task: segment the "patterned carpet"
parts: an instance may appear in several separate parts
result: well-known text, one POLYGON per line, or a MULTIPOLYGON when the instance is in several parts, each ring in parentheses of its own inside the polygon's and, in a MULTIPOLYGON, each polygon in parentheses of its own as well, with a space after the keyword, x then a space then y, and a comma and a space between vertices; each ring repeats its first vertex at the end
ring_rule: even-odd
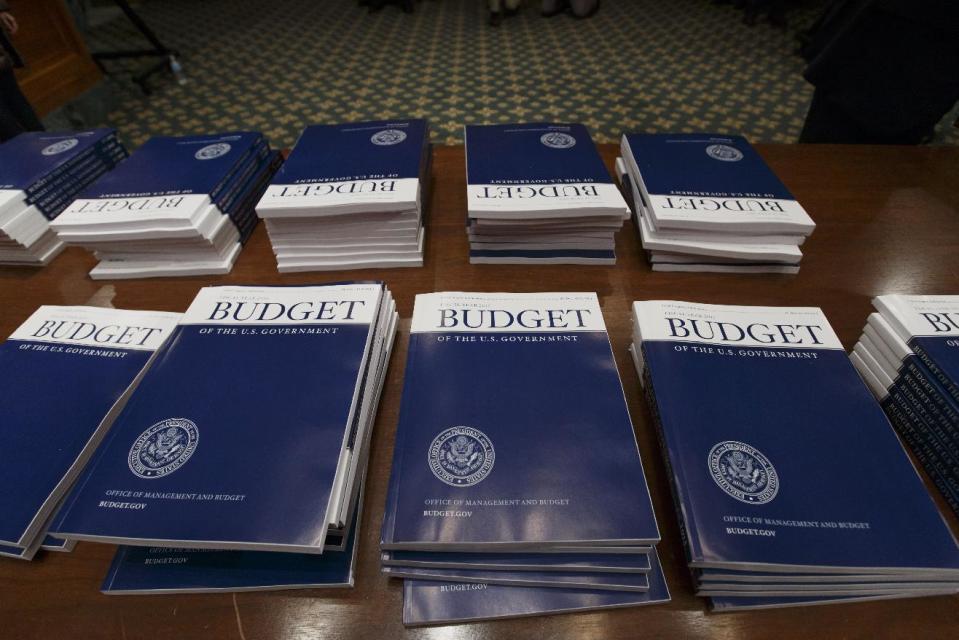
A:
MULTIPOLYGON (((127 78, 143 62, 110 64, 117 72, 110 83, 115 103, 106 119, 132 148, 152 135, 194 133, 250 128, 264 131, 276 146, 291 146, 304 124, 409 116, 430 118, 436 143, 461 143, 463 123, 551 120, 584 122, 599 142, 615 142, 623 131, 710 131, 745 134, 752 141, 792 142, 797 139, 812 92, 801 76, 803 62, 795 53, 795 32, 815 19, 820 2, 813 0, 791 15, 788 33, 764 24, 744 26, 740 10, 702 0, 604 0, 596 18, 580 21, 564 15, 547 20, 538 15, 538 2, 527 0, 525 10, 496 29, 487 25, 484 0, 424 0, 410 16, 392 5, 371 16, 353 0, 156 0, 141 2, 137 9, 167 45, 180 50, 185 83, 179 84, 167 74, 154 79, 155 94, 146 98, 127 78)), ((143 45, 131 26, 122 16, 92 30, 88 37, 93 50, 143 45)))

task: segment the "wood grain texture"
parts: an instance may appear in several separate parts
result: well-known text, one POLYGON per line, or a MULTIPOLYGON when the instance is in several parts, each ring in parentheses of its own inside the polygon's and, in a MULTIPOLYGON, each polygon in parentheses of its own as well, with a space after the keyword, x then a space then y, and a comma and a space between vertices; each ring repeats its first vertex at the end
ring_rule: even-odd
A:
MULTIPOLYGON (((959 596, 729 614, 708 614, 703 600, 692 596, 664 469, 627 349, 630 339, 630 302, 637 299, 678 299, 712 303, 822 306, 847 349, 856 342, 870 310, 870 297, 882 293, 959 293, 959 148, 919 148, 765 145, 758 149, 819 224, 803 248, 806 253, 799 276, 651 273, 630 225, 617 236, 618 264, 614 267, 469 265, 467 254, 463 148, 436 148, 425 268, 286 275, 277 274, 265 229, 260 225, 229 277, 95 282, 86 277, 95 260, 81 249, 71 248, 44 270, 0 268, 0 335, 7 335, 40 304, 110 304, 122 308, 183 311, 201 286, 220 283, 309 283, 356 278, 383 278, 395 294, 402 320, 373 439, 355 589, 178 596, 105 596, 97 593, 114 547, 82 542, 73 554, 44 554, 32 563, 0 560, 0 636, 22 640, 70 637, 155 640, 203 637, 254 639, 346 638, 481 638, 521 636, 543 638, 794 638, 955 637, 959 628, 959 596), (660 550, 674 602, 664 606, 481 623, 457 627, 403 630, 401 619, 401 584, 379 575, 377 548, 402 387, 410 317, 415 293, 443 290, 490 291, 597 291, 600 297, 643 457, 663 537, 660 550)), ((600 147, 608 166, 612 167, 616 146, 600 147)))

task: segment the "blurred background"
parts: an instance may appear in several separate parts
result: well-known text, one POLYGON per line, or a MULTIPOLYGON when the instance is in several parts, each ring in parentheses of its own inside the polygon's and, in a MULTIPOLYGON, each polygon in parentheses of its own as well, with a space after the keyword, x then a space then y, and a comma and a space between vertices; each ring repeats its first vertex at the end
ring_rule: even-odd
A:
POLYGON ((865 142, 957 144, 956 101, 959 89, 959 2, 868 0, 601 0, 581 17, 577 6, 557 2, 553 16, 539 0, 397 0, 137 0, 6 0, 20 28, 8 38, 26 65, 15 72, 21 88, 49 130, 110 125, 132 149, 153 135, 253 129, 265 132, 276 147, 290 146, 305 124, 396 117, 428 117, 436 143, 461 144, 463 124, 549 120, 583 122, 599 142, 615 142, 623 131, 674 132, 703 131, 744 135, 752 142, 865 142))

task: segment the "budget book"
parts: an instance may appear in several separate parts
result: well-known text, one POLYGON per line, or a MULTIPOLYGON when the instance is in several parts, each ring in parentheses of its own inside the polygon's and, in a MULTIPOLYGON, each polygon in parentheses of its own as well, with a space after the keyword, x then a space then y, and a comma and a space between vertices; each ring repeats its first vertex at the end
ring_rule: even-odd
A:
POLYGON ((61 537, 145 546, 183 547, 319 553, 332 545, 342 549, 366 464, 369 436, 396 318, 391 296, 380 282, 314 286, 226 286, 202 288, 181 321, 168 347, 161 353, 67 501, 55 527, 61 537))
POLYGON ((628 208, 605 167, 586 127, 575 123, 526 123, 499 125, 468 125, 464 132, 467 169, 468 232, 471 263, 570 264, 615 264, 615 233, 628 215, 628 208))
POLYGON ((548 549, 560 546, 622 546, 654 544, 659 536, 640 457, 597 297, 594 293, 447 293, 418 294, 414 307, 408 361, 381 545, 384 550, 483 551, 548 549))
MULTIPOLYGON (((7 455, 0 456, 0 481, 6 489, 0 493, 0 545, 29 550, 28 557, 42 544, 45 527, 60 501, 109 428, 118 410, 157 350, 172 333, 181 314, 74 306, 40 306, 0 347, 0 433, 7 455)), ((7 552, 16 555, 16 548, 7 552)))
MULTIPOLYGON (((824 314, 819 308, 729 306, 673 301, 634 302, 634 346, 667 461, 690 566, 699 569, 768 573, 765 595, 826 595, 849 591, 879 594, 925 589, 930 580, 938 581, 944 594, 959 586, 959 546, 881 409, 855 371, 824 314), (779 576, 812 574, 811 582, 790 585, 779 576), (840 585, 834 574, 876 575, 840 585), (884 584, 883 576, 894 576, 895 585, 884 584)), ((697 594, 728 596, 730 591, 748 588, 699 581, 697 594)))
POLYGON ((302 132, 287 160, 257 205, 257 214, 265 220, 279 271, 284 272, 383 267, 422 266, 425 236, 424 221, 424 204, 428 196, 431 153, 428 122, 414 119, 307 126, 302 132))

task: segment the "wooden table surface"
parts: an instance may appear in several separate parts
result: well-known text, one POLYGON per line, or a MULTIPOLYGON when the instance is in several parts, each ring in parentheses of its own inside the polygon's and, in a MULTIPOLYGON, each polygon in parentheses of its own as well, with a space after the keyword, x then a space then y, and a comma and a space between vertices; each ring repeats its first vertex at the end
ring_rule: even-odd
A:
MULTIPOLYGON (((666 475, 627 348, 630 341, 630 302, 637 299, 674 299, 714 303, 822 307, 848 350, 856 342, 870 310, 870 297, 882 293, 959 293, 959 148, 923 148, 763 145, 758 149, 816 221, 819 227, 803 247, 805 255, 799 276, 653 273, 644 261, 634 229, 627 224, 617 236, 618 263, 614 267, 469 265, 466 232, 463 148, 436 148, 425 268, 278 275, 265 230, 260 224, 229 276, 94 282, 86 274, 96 261, 80 248, 70 248, 45 269, 0 268, 0 335, 8 335, 40 304, 115 306, 119 308, 184 311, 201 286, 216 284, 312 283, 348 279, 384 279, 394 292, 402 320, 374 433, 354 589, 199 595, 103 596, 98 590, 114 551, 112 546, 81 542, 72 554, 42 553, 31 563, 0 559, 0 639, 114 638, 121 639, 241 638, 434 638, 451 639, 527 636, 539 638, 790 638, 959 637, 959 596, 723 614, 707 613, 704 600, 693 596, 669 495, 666 475), (673 599, 668 605, 405 630, 401 620, 402 585, 380 575, 377 548, 403 380, 409 324, 415 293, 439 291, 594 291, 599 293, 653 495, 663 540, 659 547, 673 599)), ((600 148, 610 169, 618 148, 606 144, 600 148)))

